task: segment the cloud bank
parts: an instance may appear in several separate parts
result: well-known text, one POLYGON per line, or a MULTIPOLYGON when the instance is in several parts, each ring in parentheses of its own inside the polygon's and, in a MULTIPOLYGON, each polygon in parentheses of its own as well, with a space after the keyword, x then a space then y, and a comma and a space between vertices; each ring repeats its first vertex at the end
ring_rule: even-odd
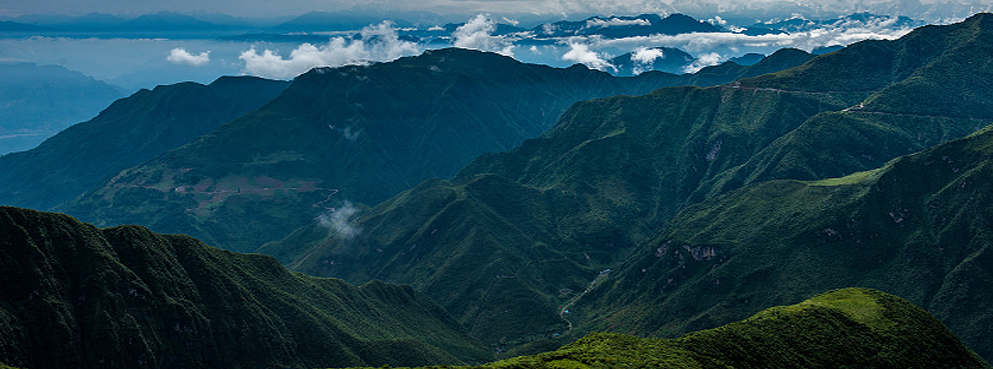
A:
POLYGON ((651 26, 651 22, 646 19, 632 19, 628 20, 616 18, 607 19, 607 20, 596 18, 598 19, 593 19, 587 20, 585 27, 588 28, 602 28, 611 27, 634 26, 651 26))
POLYGON ((185 64, 193 66, 200 66, 205 65, 210 62, 209 55, 210 51, 202 52, 196 55, 193 55, 183 48, 175 48, 171 50, 170 54, 166 59, 171 62, 177 64, 185 64))
POLYGON ((781 48, 796 48, 809 51, 821 46, 838 45, 846 46, 859 41, 868 40, 890 40, 899 38, 910 32, 912 28, 893 28, 896 18, 892 18, 859 23, 848 22, 820 27, 805 31, 786 34, 749 35, 731 32, 711 33, 692 33, 673 35, 657 35, 610 39, 590 39, 590 45, 593 50, 611 48, 625 50, 635 50, 639 48, 664 46, 681 49, 690 53, 699 54, 715 52, 728 55, 733 54, 743 54, 749 52, 770 53, 781 48))
POLYGON ((493 34, 496 30, 496 22, 491 19, 485 14, 479 14, 455 30, 452 35, 454 39, 454 46, 456 47, 476 50, 496 52, 503 55, 512 57, 514 48, 513 40, 500 36, 494 36, 493 34))
POLYGON ((418 43, 400 40, 396 29, 391 22, 385 21, 379 24, 366 27, 361 31, 358 39, 347 39, 343 37, 331 38, 327 45, 318 46, 307 43, 301 45, 292 51, 287 59, 275 52, 267 49, 259 53, 254 47, 241 53, 239 58, 245 62, 243 73, 269 78, 282 79, 292 78, 316 67, 338 67, 348 65, 363 65, 378 61, 391 61, 404 56, 415 55, 422 51, 418 43))

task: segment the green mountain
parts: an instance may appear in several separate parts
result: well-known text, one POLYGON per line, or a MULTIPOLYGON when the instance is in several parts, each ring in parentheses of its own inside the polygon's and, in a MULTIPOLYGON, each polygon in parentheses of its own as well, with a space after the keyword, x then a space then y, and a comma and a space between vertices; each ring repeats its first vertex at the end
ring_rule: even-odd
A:
POLYGON ((508 150, 550 128, 565 109, 578 100, 621 94, 643 94, 662 86, 685 83, 688 77, 652 72, 638 77, 619 78, 580 66, 563 69, 524 64, 496 54, 447 48, 372 66, 316 69, 297 78, 286 92, 258 111, 240 117, 196 141, 136 167, 126 170, 60 210, 103 226, 140 223, 158 231, 189 234, 216 245, 238 251, 252 251, 267 242, 280 239, 293 230, 330 216, 329 211, 353 203, 376 204, 429 178, 449 178, 480 154, 508 150))
POLYGON ((720 85, 743 79, 782 71, 802 65, 812 59, 814 55, 801 50, 790 48, 783 48, 755 63, 748 65, 741 65, 733 61, 725 62, 719 65, 706 67, 696 73, 685 75, 687 79, 685 85, 706 86, 720 85))
MULTIPOLYGON (((710 88, 686 87, 665 88, 643 96, 620 96, 574 104, 551 130, 507 153, 482 155, 450 181, 428 181, 368 210, 350 211, 337 219, 336 227, 306 227, 259 250, 279 256, 294 269, 316 275, 340 277, 355 283, 378 279, 410 284, 440 303, 475 334, 490 343, 520 343, 566 331, 581 322, 564 313, 577 301, 594 301, 584 296, 591 286, 610 278, 611 270, 643 251, 678 212, 691 205, 754 183, 784 178, 815 180, 876 168, 893 159, 976 131, 993 117, 981 114, 993 105, 977 105, 971 115, 942 110, 925 89, 943 91, 946 100, 982 102, 971 94, 993 84, 990 66, 986 40, 993 31, 993 16, 983 13, 957 25, 922 28, 896 41, 863 41, 834 53, 822 55, 797 68, 710 88), (974 72, 959 74, 955 59, 976 61, 974 72), (881 103, 900 97, 909 101, 905 111, 881 103)), ((629 294, 654 294, 655 290, 631 288, 629 294)), ((686 307, 687 314, 701 314, 704 307, 686 307)))
POLYGON ((187 236, 160 235, 136 226, 99 229, 64 215, 0 206, 0 302, 0 362, 24 368, 289 368, 309 368, 325 366, 454 364, 488 359, 493 355, 465 333, 459 324, 428 298, 409 287, 373 282, 357 287, 336 279, 316 278, 290 272, 269 256, 236 254, 213 248, 187 236))
POLYGON ((47 209, 78 196, 88 189, 106 181, 123 169, 139 164, 160 154, 190 142, 234 118, 262 106, 280 93, 288 86, 288 82, 267 80, 251 77, 222 77, 207 86, 190 82, 166 86, 159 86, 152 90, 142 90, 129 97, 116 101, 91 120, 77 124, 50 138, 34 149, 0 157, 0 204, 41 209, 47 209))
POLYGON ((991 367, 972 352, 935 318, 907 301, 875 290, 850 288, 821 294, 795 305, 769 308, 744 320, 714 329, 691 333, 677 339, 649 339, 614 333, 591 334, 552 352, 506 360, 474 367, 482 369, 623 368, 698 368, 702 369, 749 368, 984 368, 991 367))
POLYGON ((881 168, 840 178, 811 181, 779 180, 754 185, 687 208, 667 228, 606 284, 587 295, 575 310, 594 330, 624 323, 622 330, 645 334, 671 335, 717 325, 744 317, 757 307, 791 301, 817 290, 857 285, 894 291, 931 312, 982 356, 993 357, 993 344, 987 337, 993 326, 993 295, 987 287, 993 279, 992 212, 993 129, 989 129, 892 162, 881 168))

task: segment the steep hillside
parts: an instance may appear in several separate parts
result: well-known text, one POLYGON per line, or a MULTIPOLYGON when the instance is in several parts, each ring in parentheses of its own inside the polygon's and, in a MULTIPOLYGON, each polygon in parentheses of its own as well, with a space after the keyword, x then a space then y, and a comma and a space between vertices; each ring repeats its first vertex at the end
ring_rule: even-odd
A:
POLYGON ((505 336, 498 331, 512 328, 516 337, 544 335, 564 330, 566 322, 558 318, 558 306, 583 291, 598 272, 624 260, 630 248, 653 237, 660 220, 673 216, 680 204, 661 201, 686 196, 703 174, 692 169, 716 143, 705 144, 708 136, 740 137, 739 153, 720 158, 741 162, 775 137, 784 134, 823 107, 840 108, 848 104, 831 96, 799 96, 762 92, 764 99, 747 98, 755 94, 739 90, 686 87, 660 90, 644 97, 619 97, 578 104, 567 112, 557 128, 541 139, 531 140, 507 154, 484 156, 465 169, 454 182, 430 181, 358 215, 352 227, 361 231, 348 237, 317 224, 278 244, 267 245, 259 250, 289 258, 304 253, 291 266, 311 274, 340 277, 359 283, 375 278, 410 283, 442 304, 478 335, 497 340, 505 336), (519 319, 541 321, 517 327, 507 321, 519 319), (721 104, 721 96, 727 92, 730 103, 721 104), (506 314, 509 305, 519 314, 506 314), (481 270, 478 264, 492 264, 481 270))
POLYGON ((849 288, 817 295, 796 305, 769 308, 747 319, 710 330, 691 333, 677 339, 645 339, 617 333, 601 333, 591 334, 556 351, 527 357, 521 357, 483 365, 474 368, 512 369, 545 368, 704 368, 708 369, 813 368, 987 368, 991 367, 972 352, 937 320, 925 311, 900 298, 874 290, 849 288))
MULTIPOLYGON (((296 79, 287 92, 260 110, 235 120, 191 144, 126 171, 61 210, 101 225, 142 224, 159 231, 191 234, 217 246, 250 252, 268 241, 276 240, 350 202, 376 204, 429 178, 449 178, 481 153, 506 151, 548 129, 568 106, 579 100, 621 94, 643 94, 662 86, 685 83, 689 77, 655 72, 632 78, 619 78, 580 66, 563 69, 525 64, 494 54, 459 49, 444 49, 373 66, 316 69, 296 79)), ((707 81, 729 82, 734 77, 716 77, 707 81)))
POLYGON ((857 285, 892 291, 931 311, 983 357, 993 357, 993 345, 986 334, 993 329, 993 296, 987 287, 993 280, 991 195, 993 190, 993 130, 986 129, 974 135, 896 160, 879 169, 840 178, 815 181, 773 181, 751 186, 688 208, 612 280, 588 294, 575 310, 594 330, 623 324, 623 332, 669 335, 715 326, 746 316, 757 307, 788 302, 818 290, 857 285))
POLYGON ((0 157, 0 204, 19 206, 44 210, 71 199, 90 188, 107 180, 121 170, 138 164, 162 153, 188 143, 236 117, 260 107, 283 91, 289 83, 249 77, 223 77, 207 86, 191 82, 157 87, 153 90, 142 90, 129 97, 116 101, 91 120, 73 126, 52 137, 35 149, 0 157))
POLYGON ((421 365, 482 360, 491 357, 487 349, 465 334, 459 324, 429 299, 409 287, 372 282, 357 288, 340 280, 315 278, 287 271, 272 258, 256 255, 241 255, 209 247, 190 237, 155 234, 135 225, 100 230, 64 215, 0 206, 0 304, 0 362, 24 368, 310 368, 322 366, 377 365, 421 365))
MULTIPOLYGON (((340 217, 342 227, 309 227, 260 249, 290 260, 293 268, 316 275, 337 276, 358 283, 374 278, 411 284, 442 304, 482 339, 520 342, 566 330, 573 319, 563 319, 563 312, 583 294, 659 232, 671 218, 688 205, 731 191, 752 182, 778 178, 819 179, 878 167, 890 159, 974 132, 993 117, 942 115, 931 116, 860 109, 895 92, 887 86, 926 75, 922 71, 940 65, 940 61, 975 52, 982 35, 993 32, 984 13, 957 25, 923 29, 896 41, 868 41, 814 59, 798 68, 712 88, 680 87, 661 89, 645 96, 608 98, 575 104, 549 132, 506 153, 483 155, 450 181, 427 182, 369 210, 340 217), (884 70, 886 75, 853 80, 845 72, 884 70), (941 50, 908 54, 931 44, 943 45, 941 50), (509 314, 507 306, 523 306, 522 315, 509 314), (971 32, 977 37, 949 37, 971 32)), ((936 84, 954 83, 957 91, 969 91, 993 84, 993 79, 978 73, 961 78, 934 80, 936 84)), ((635 295, 649 290, 631 290, 635 295)))

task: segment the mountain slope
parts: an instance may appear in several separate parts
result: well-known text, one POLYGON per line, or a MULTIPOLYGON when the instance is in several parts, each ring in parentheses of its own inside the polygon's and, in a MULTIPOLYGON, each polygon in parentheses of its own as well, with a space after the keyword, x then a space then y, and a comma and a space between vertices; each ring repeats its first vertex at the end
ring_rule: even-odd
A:
POLYGON ((82 74, 56 65, 39 66, 32 63, 16 63, 0 62, 0 155, 29 149, 36 146, 46 138, 73 124, 93 117, 114 100, 124 95, 120 89, 82 74))
MULTIPOLYGON (((289 239, 281 243, 304 253, 291 266, 310 274, 341 277, 358 283, 374 278, 410 283, 439 302, 482 338, 501 339, 494 333, 512 326, 507 319, 541 320, 540 329, 532 323, 515 329, 517 338, 563 330, 566 323, 557 317, 558 306, 579 293, 602 270, 622 261, 633 246, 651 238, 660 219, 672 217, 681 205, 660 200, 686 195, 702 174, 692 169, 713 144, 705 144, 708 136, 741 138, 740 156, 721 159, 743 161, 778 135, 782 135, 824 106, 838 108, 848 105, 825 96, 794 96, 763 92, 763 99, 745 99, 751 92, 687 87, 664 89, 642 97, 618 97, 577 104, 565 114, 555 130, 508 153, 483 156, 465 169, 453 182, 429 182, 356 216, 354 227, 362 232, 349 238, 316 225, 297 235, 316 235, 316 239, 289 239), (522 315, 504 314, 508 305, 517 306, 522 315), (482 273, 478 263, 494 263, 482 273), (531 300, 530 306, 505 299, 531 300), (721 104, 725 90, 730 98, 721 104), (738 130, 747 123, 753 129, 738 130)), ((277 245, 269 245, 259 250, 265 253, 277 245)))
POLYGON ((743 81, 742 88, 785 88, 818 86, 822 89, 880 89, 864 101, 843 111, 819 116, 778 140, 739 168, 721 174, 702 186, 694 198, 698 200, 714 194, 729 191, 740 186, 772 179, 813 179, 839 176, 880 166, 896 156, 908 154, 963 135, 961 128, 978 129, 993 119, 993 99, 989 98, 987 83, 993 80, 993 66, 989 65, 990 45, 993 40, 993 15, 979 14, 960 24, 946 27, 930 26, 921 28, 892 43, 865 42, 854 45, 841 52, 823 56, 800 68, 743 81), (840 77, 827 79, 809 70, 826 67, 836 69, 840 77))
POLYGON ((38 209, 47 209, 71 199, 125 169, 189 142, 238 116, 262 106, 285 89, 288 83, 249 77, 223 77, 206 86, 191 82, 157 87, 153 90, 143 90, 113 103, 93 119, 73 126, 47 140, 35 149, 0 157, 0 203, 38 209))
MULTIPOLYGON (((927 28, 896 41, 868 41, 814 59, 797 68, 712 88, 679 87, 662 89, 641 97, 622 96, 577 103, 564 114, 555 128, 509 152, 481 156, 450 181, 427 182, 369 210, 341 218, 345 227, 307 227, 260 249, 293 260, 291 267, 314 275, 337 276, 357 283, 373 278, 412 284, 440 303, 482 339, 500 341, 496 326, 509 327, 507 341, 521 341, 566 330, 570 321, 561 319, 566 308, 628 258, 629 253, 653 239, 669 220, 688 205, 740 188, 745 182, 720 181, 731 173, 763 174, 753 168, 779 167, 762 181, 802 174, 801 179, 828 178, 838 173, 872 169, 893 158, 950 139, 965 136, 985 124, 974 116, 929 116, 850 109, 893 94, 890 84, 920 75, 919 71, 945 58, 974 51, 974 38, 947 36, 971 29, 984 35, 993 32, 984 13, 957 25, 927 28), (854 81, 839 72, 885 70, 885 76, 854 81), (944 47, 909 59, 909 51, 934 44, 944 47), (506 313, 513 301, 528 301, 520 316, 506 313), (804 144, 813 144, 819 151, 807 151, 804 144), (845 144, 817 146, 820 142, 845 144)), ((934 82, 960 84, 964 90, 991 85, 993 78, 962 78, 934 82)))
POLYGON ((842 178, 809 182, 773 181, 754 185, 688 208, 675 218, 667 231, 654 240, 611 282, 589 294, 578 310, 597 328, 625 321, 625 331, 668 335, 714 326, 745 316, 754 307, 790 301, 813 291, 857 284, 897 292, 934 313, 978 353, 990 358, 993 348, 986 335, 993 327, 993 297, 984 286, 993 281, 990 199, 993 162, 993 130, 987 128, 977 134, 893 161, 883 168, 842 178))
POLYGON ((374 282, 356 288, 339 280, 314 278, 287 271, 274 260, 264 256, 235 254, 206 246, 190 237, 161 235, 133 225, 101 230, 63 215, 0 206, 0 262, 4 271, 0 280, 0 360, 11 365, 30 368, 84 368, 183 367, 187 368, 288 367, 304 368, 353 365, 419 365, 460 362, 453 356, 472 361, 488 358, 489 351, 464 334, 459 324, 429 299, 407 287, 374 282))
POLYGON ((649 339, 614 333, 594 333, 552 352, 490 363, 475 368, 715 368, 928 368, 933 367, 990 368, 937 320, 925 311, 900 298, 874 290, 848 288, 817 295, 798 304, 767 309, 747 319, 710 330, 691 333, 677 339, 649 339))
POLYGON ((125 172, 60 210, 100 225, 141 224, 163 232, 191 234, 217 246, 249 252, 269 241, 279 239, 294 229, 312 223, 348 202, 375 204, 426 179, 451 177, 481 153, 505 151, 546 130, 574 101, 618 94, 643 94, 662 86, 685 82, 686 77, 654 72, 632 78, 619 78, 580 66, 563 69, 525 64, 494 54, 458 49, 445 49, 371 66, 316 69, 296 79, 287 92, 262 109, 239 118, 192 143, 125 172))

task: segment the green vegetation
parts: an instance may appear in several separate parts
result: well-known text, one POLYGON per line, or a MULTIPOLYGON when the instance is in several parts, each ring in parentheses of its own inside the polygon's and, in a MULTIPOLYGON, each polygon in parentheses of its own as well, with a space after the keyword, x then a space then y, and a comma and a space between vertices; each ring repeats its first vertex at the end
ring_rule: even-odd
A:
MULTIPOLYGON (((929 236, 957 234, 957 228, 897 238, 887 223, 910 228, 909 215, 927 213, 927 209, 896 202, 873 213, 882 218, 862 221, 852 209, 875 197, 874 187, 863 183, 883 177, 882 170, 841 179, 825 180, 873 170, 898 157, 968 135, 988 123, 993 116, 948 114, 872 110, 873 102, 897 91, 887 87, 910 78, 937 75, 928 68, 959 68, 943 61, 979 51, 975 38, 984 39, 993 29, 985 24, 989 15, 978 15, 960 24, 925 28, 895 41, 870 41, 814 59, 800 67, 723 86, 663 88, 643 96, 619 96, 577 103, 564 113, 554 128, 510 151, 480 156, 449 181, 431 180, 348 219, 348 226, 362 231, 345 238, 334 230, 306 227, 259 250, 275 250, 294 270, 361 283, 374 278, 413 285, 443 306, 479 338, 502 349, 563 333, 573 338, 576 333, 604 330, 666 336, 714 327, 743 318, 764 306, 793 303, 815 291, 873 282, 870 286, 893 291, 931 309, 937 307, 926 300, 939 293, 945 277, 963 278, 970 252, 943 252, 965 246, 933 248, 929 236), (844 232, 867 224, 880 225, 854 237, 844 232), (825 247, 842 238, 847 248, 825 247), (848 78, 848 70, 874 74, 848 78), (581 294, 567 314, 561 308, 581 294), (589 287, 608 268, 607 277, 589 287), (967 31, 976 37, 951 37, 967 31)), ((957 307, 956 314, 938 315, 982 355, 993 355, 976 332, 993 328, 987 320, 984 291, 946 286, 962 297, 944 308, 957 307)), ((948 97, 993 85, 993 75, 957 75, 950 70, 939 83, 959 85, 948 97)), ((892 193, 893 198, 915 203, 930 193, 892 193)), ((972 222, 978 236, 989 224, 963 211, 972 222)))
POLYGON ((702 369, 751 368, 984 368, 991 367, 967 348, 938 321, 923 310, 897 297, 873 290, 850 288, 821 294, 796 305, 767 309, 745 320, 714 329, 691 333, 677 339, 648 339, 614 333, 594 333, 552 352, 506 360, 474 367, 480 369, 531 369, 576 368, 580 369, 619 368, 698 368, 702 369))
MULTIPOLYGON (((687 208, 676 217, 663 233, 620 271, 612 283, 592 292, 575 308, 576 320, 588 322, 587 329, 604 329, 624 323, 624 332, 668 336, 718 325, 745 317, 760 306, 788 302, 816 291, 854 285, 890 290, 929 310, 979 354, 989 355, 993 349, 986 335, 993 323, 989 302, 993 296, 980 286, 992 280, 993 264, 989 260, 990 230, 993 156, 993 130, 987 128, 977 133, 889 163, 881 169, 837 179, 808 182, 794 181, 771 181, 751 186, 687 208)), ((856 320, 871 319, 879 315, 871 310, 847 309, 856 320)), ((875 320, 874 328, 891 326, 887 321, 875 320)))
POLYGON ((563 69, 523 64, 501 55, 449 48, 372 66, 317 69, 296 79, 286 93, 259 110, 239 118, 184 147, 120 174, 111 184, 88 183, 91 191, 75 201, 58 209, 99 225, 142 224, 158 231, 189 234, 217 246, 238 251, 253 251, 266 242, 277 240, 345 202, 376 204, 429 178, 449 178, 482 153, 506 151, 550 128, 564 111, 576 101, 614 95, 640 95, 665 86, 691 84, 718 84, 767 71, 801 64, 812 56, 801 51, 776 53, 766 62, 747 67, 735 66, 732 70, 705 70, 694 76, 650 72, 638 77, 618 78, 579 66, 563 69), (262 175, 283 183, 304 181, 316 184, 310 188, 276 187, 256 183, 225 189, 221 185, 253 179, 262 175), (203 187, 195 192, 172 192, 178 186, 203 187))
POLYGON ((289 83, 249 77, 223 77, 206 86, 191 82, 157 87, 152 91, 142 90, 129 97, 116 101, 91 120, 73 126, 52 137, 35 149, 0 157, 0 204, 41 209, 47 209, 74 198, 92 187, 100 185, 122 170, 140 163, 187 143, 236 117, 260 107, 283 91, 289 83))
POLYGON ((209 247, 190 237, 155 234, 137 225, 100 229, 63 215, 0 206, 0 281, 0 360, 25 368, 114 368, 159 367, 208 368, 224 367, 307 368, 335 365, 419 365, 484 361, 493 357, 491 352, 465 333, 461 325, 428 298, 409 287, 375 281, 356 287, 336 279, 315 278, 287 271, 273 258, 260 255, 241 255, 209 247))
MULTIPOLYGON (((616 96, 572 104, 575 100, 648 88, 667 77, 652 72, 636 79, 617 79, 579 67, 559 69, 523 65, 499 56, 463 50, 441 50, 374 66, 315 70, 298 78, 282 96, 185 146, 119 174, 111 186, 95 189, 63 208, 106 224, 137 222, 165 231, 190 233, 231 249, 272 253, 295 270, 359 284, 379 280, 409 284, 446 309, 471 334, 496 349, 542 347, 555 337, 575 338, 588 331, 609 331, 671 337, 744 319, 764 307, 794 303, 817 292, 847 286, 865 286, 893 292, 935 313, 981 355, 993 355, 985 332, 993 330, 993 275, 990 258, 991 131, 968 135, 993 120, 993 100, 989 100, 991 15, 979 14, 960 24, 922 28, 896 41, 865 41, 787 70, 714 87, 670 87, 641 96, 616 96), (484 152, 505 150, 548 127, 553 128, 509 151, 472 158, 484 152)), ((800 323, 803 329, 831 326, 856 328, 854 342, 876 350, 848 349, 849 341, 798 331, 786 336, 851 352, 851 366, 901 359, 900 349, 920 344, 896 340, 877 347, 866 337, 902 337, 900 318, 855 295, 772 311, 743 323, 742 338, 789 328, 776 326, 794 313, 809 314, 832 323, 800 323)), ((716 365, 714 360, 774 366, 824 359, 816 353, 789 350, 785 338, 768 341, 776 355, 748 356, 762 345, 751 340, 708 340, 704 334, 686 336, 661 362, 692 352, 700 365, 716 365)), ((606 365, 595 347, 642 345, 638 339, 609 335, 572 354, 511 360, 508 366, 548 357, 541 365, 567 367, 606 365)), ((650 364, 637 354, 617 354, 631 363, 650 364)), ((452 353, 460 350, 424 341, 452 353)))

